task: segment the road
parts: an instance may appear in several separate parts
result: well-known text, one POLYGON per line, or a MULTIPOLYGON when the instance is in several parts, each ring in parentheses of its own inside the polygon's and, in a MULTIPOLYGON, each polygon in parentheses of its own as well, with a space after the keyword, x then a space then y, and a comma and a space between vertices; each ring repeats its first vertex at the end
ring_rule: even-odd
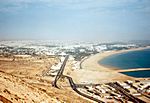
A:
POLYGON ((138 90, 138 88, 134 86, 132 85, 134 84, 126 83, 129 85, 140 93, 146 97, 150 99, 150 96, 149 95, 145 93, 140 90, 138 90))
MULTIPOLYGON (((81 92, 77 89, 77 85, 78 87, 81 86, 86 86, 84 84, 82 85, 83 84, 78 84, 76 85, 73 81, 71 77, 63 75, 63 72, 67 61, 69 57, 69 56, 68 54, 65 58, 65 59, 60 69, 57 74, 53 83, 53 86, 57 88, 60 88, 57 86, 57 82, 60 78, 62 76, 67 78, 69 82, 72 89, 80 95, 89 99, 95 101, 99 103, 104 103, 104 102, 99 100, 99 99, 94 98, 91 96, 85 94, 81 92)), ((90 85, 92 85, 91 83, 90 85)))
POLYGON ((85 94, 81 92, 77 89, 76 85, 73 81, 71 77, 67 76, 65 76, 69 81, 71 88, 80 95, 94 101, 100 103, 104 103, 104 102, 91 96, 85 94))
POLYGON ((147 103, 135 97, 130 94, 121 86, 116 82, 117 83, 111 83, 107 84, 119 91, 130 100, 135 103, 147 103))
POLYGON ((61 66, 61 67, 57 74, 53 83, 53 86, 57 88, 58 88, 57 83, 57 82, 59 79, 63 74, 64 69, 67 61, 69 57, 69 55, 66 55, 65 59, 62 65, 61 66))
MULTIPOLYGON (((81 88, 85 86, 94 85, 100 85, 98 84, 75 84, 72 79, 71 77, 63 75, 63 72, 67 61, 69 57, 69 56, 68 54, 65 58, 65 59, 60 69, 57 74, 53 83, 53 86, 57 88, 59 88, 57 85, 57 81, 61 78, 59 77, 63 77, 62 76, 67 78, 69 82, 72 89, 80 95, 96 102, 100 103, 104 103, 104 102, 98 99, 91 96, 85 94, 79 91, 77 88, 81 88)), ((135 97, 130 94, 123 88, 117 83, 109 83, 110 86, 115 88, 117 90, 121 92, 122 94, 135 103, 145 103, 145 102, 135 97)))

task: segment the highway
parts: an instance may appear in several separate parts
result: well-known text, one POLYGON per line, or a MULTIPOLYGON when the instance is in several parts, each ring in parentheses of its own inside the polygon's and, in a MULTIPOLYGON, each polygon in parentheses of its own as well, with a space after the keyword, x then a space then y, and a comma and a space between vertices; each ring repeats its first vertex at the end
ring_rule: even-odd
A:
POLYGON ((76 84, 76 87, 79 88, 84 88, 86 86, 97 86, 101 84, 95 84, 91 83, 89 84, 76 84))
POLYGON ((59 88, 57 85, 57 82, 59 79, 63 74, 64 69, 67 61, 69 57, 69 55, 66 55, 65 59, 62 65, 61 66, 61 67, 57 74, 53 83, 53 85, 54 87, 59 88))
POLYGON ((67 76, 65 76, 69 81, 71 88, 80 95, 94 101, 100 103, 104 103, 104 102, 91 96, 85 94, 81 92, 77 89, 76 85, 73 81, 71 77, 67 76))
MULTIPOLYGON (((53 83, 53 86, 57 88, 60 88, 57 86, 57 82, 60 78, 62 76, 67 78, 69 82, 72 89, 80 95, 82 95, 82 96, 94 101, 99 103, 103 103, 105 102, 98 100, 100 99, 93 98, 93 97, 80 92, 81 91, 77 90, 77 86, 80 87, 78 86, 82 87, 86 85, 82 84, 80 84, 76 85, 73 81, 71 77, 63 75, 63 72, 67 61, 69 57, 69 56, 68 54, 65 58, 65 59, 60 69, 57 74, 53 83)), ((90 85, 92 85, 91 83, 90 85)))
POLYGON ((129 83, 126 83, 136 90, 143 95, 148 98, 150 98, 150 96, 148 94, 144 93, 140 90, 138 90, 138 88, 129 83))
POLYGON ((130 100, 134 103, 147 103, 135 97, 130 94, 121 86, 116 82, 114 83, 111 83, 107 84, 119 91, 130 100))
MULTIPOLYGON (((57 85, 57 81, 61 78, 59 77, 63 77, 62 76, 67 78, 69 82, 71 87, 74 91, 80 95, 96 102, 100 103, 104 103, 104 102, 98 99, 91 96, 85 94, 79 91, 77 88, 83 88, 85 86, 91 86, 95 85, 95 86, 100 84, 75 84, 72 79, 71 77, 63 75, 63 72, 66 65, 66 63, 69 57, 69 56, 68 54, 65 58, 65 59, 60 69, 57 74, 53 83, 53 85, 54 87, 59 88, 57 85)), ((107 84, 110 85, 110 86, 115 88, 115 89, 119 91, 126 97, 130 100, 135 103, 145 103, 145 102, 135 97, 130 94, 123 88, 122 89, 122 85, 121 87, 118 83, 111 83, 107 84)))

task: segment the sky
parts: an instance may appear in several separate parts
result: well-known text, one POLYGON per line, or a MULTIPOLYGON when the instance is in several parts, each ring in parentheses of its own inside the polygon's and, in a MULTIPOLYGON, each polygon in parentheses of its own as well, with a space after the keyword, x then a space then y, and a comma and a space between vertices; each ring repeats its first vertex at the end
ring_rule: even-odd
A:
POLYGON ((0 39, 8 40, 13 39, 17 40, 21 39, 25 39, 54 40, 94 40, 108 41, 115 40, 115 41, 120 40, 150 40, 150 0, 0 0, 0 39))

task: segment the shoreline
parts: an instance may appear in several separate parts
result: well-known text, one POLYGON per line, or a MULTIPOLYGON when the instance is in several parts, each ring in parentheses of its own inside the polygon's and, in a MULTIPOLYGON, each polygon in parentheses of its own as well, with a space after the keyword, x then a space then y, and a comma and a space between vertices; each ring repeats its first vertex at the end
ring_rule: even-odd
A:
MULTIPOLYGON (((106 71, 110 71, 119 70, 120 71, 124 69, 119 68, 106 65, 104 65, 98 62, 105 58, 112 55, 124 53, 133 51, 137 51, 141 50, 148 49, 150 48, 150 46, 147 47, 133 48, 127 50, 123 50, 115 51, 117 50, 109 51, 104 51, 103 53, 99 53, 95 55, 91 56, 87 59, 81 64, 82 68, 87 68, 85 69, 94 68, 96 69, 90 69, 93 70, 97 70, 100 71, 98 69, 106 71)), ((141 68, 133 68, 138 70, 139 69, 143 69, 141 68)), ((131 70, 133 69, 131 68, 130 68, 131 70)), ((149 68, 144 68, 147 69, 149 68)))
MULTIPOLYGON (((96 54, 89 57, 83 61, 81 65, 82 67, 82 69, 75 70, 71 72, 70 76, 72 77, 76 84, 77 83, 105 83, 110 81, 114 81, 118 80, 116 81, 129 80, 133 80, 138 79, 134 77, 128 76, 124 74, 120 73, 121 71, 122 73, 122 70, 118 68, 111 67, 102 65, 97 62, 99 61, 105 58, 105 57, 119 53, 123 53, 127 52, 132 51, 142 50, 150 48, 150 46, 148 47, 134 48, 126 50, 112 51, 104 51, 106 52, 96 54)), ((146 68, 140 68, 140 70, 144 70, 146 68)), ((139 79, 144 79, 142 78, 138 78, 139 79)), ((136 69, 132 70, 135 71, 135 70, 136 69)), ((138 70, 137 68, 136 71, 138 70)))
POLYGON ((99 61, 100 61, 105 58, 109 56, 112 56, 113 55, 125 53, 135 51, 139 51, 147 49, 150 49, 150 46, 146 47, 134 48, 133 48, 126 50, 116 51, 116 52, 111 54, 107 56, 107 55, 103 58, 101 60, 97 61, 98 65, 109 68, 109 69, 114 70, 119 73, 120 72, 127 72, 132 71, 145 70, 149 70, 150 68, 134 68, 124 69, 117 67, 119 68, 112 66, 110 66, 99 63, 99 61))

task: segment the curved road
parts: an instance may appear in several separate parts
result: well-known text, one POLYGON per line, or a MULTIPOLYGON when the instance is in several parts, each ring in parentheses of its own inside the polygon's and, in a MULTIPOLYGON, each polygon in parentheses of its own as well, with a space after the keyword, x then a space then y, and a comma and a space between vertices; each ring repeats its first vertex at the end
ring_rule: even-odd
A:
POLYGON ((91 100, 95 101, 99 103, 104 103, 104 102, 91 96, 85 94, 79 91, 76 87, 76 85, 73 81, 71 77, 67 76, 65 76, 69 81, 71 88, 80 95, 81 95, 91 100))
MULTIPOLYGON (((69 57, 69 56, 68 54, 65 58, 65 59, 59 71, 58 72, 54 81, 53 84, 54 87, 59 88, 57 85, 57 82, 60 78, 62 76, 66 77, 68 80, 72 89, 80 95, 81 95, 89 99, 99 103, 104 103, 104 102, 98 99, 91 96, 85 94, 81 92, 76 88, 78 87, 82 87, 86 85, 84 84, 75 84, 72 79, 71 77, 63 75, 63 72, 67 61, 69 57)), ((114 84, 112 83, 108 84, 115 88, 119 91, 123 93, 123 94, 134 102, 137 103, 145 103, 145 102, 129 94, 123 89, 121 88, 119 84, 115 83, 114 84)), ((90 85, 99 85, 97 84, 87 84, 90 85)))
MULTIPOLYGON (((71 77, 63 75, 63 72, 67 61, 69 57, 69 56, 68 54, 65 58, 65 59, 60 69, 57 74, 53 83, 53 86, 57 88, 60 88, 57 86, 57 82, 60 78, 62 76, 66 77, 69 81, 71 87, 74 91, 83 96, 91 100, 95 101, 99 103, 104 103, 104 102, 92 97, 92 96, 87 95, 83 93, 78 90, 77 91, 77 86, 73 81, 71 77)), ((90 85, 91 85, 91 84, 90 83, 90 85)))

